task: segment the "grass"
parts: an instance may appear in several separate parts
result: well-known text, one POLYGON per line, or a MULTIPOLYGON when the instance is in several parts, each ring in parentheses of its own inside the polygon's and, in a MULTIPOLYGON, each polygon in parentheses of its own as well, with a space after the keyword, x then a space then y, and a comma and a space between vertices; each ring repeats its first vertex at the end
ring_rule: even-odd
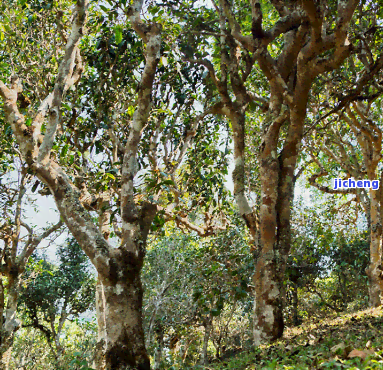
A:
POLYGON ((288 328, 282 339, 269 345, 259 347, 253 351, 245 351, 223 362, 213 364, 204 369, 208 370, 221 370, 225 369, 242 370, 251 370, 255 369, 270 370, 343 369, 361 370, 376 369, 383 369, 383 312, 381 308, 374 308, 319 321, 305 324, 295 328, 288 328))

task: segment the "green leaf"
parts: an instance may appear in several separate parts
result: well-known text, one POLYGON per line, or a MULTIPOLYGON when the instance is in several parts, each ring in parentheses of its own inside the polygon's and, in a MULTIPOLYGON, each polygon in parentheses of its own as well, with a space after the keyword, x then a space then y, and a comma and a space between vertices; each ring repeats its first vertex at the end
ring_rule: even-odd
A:
POLYGON ((69 149, 69 145, 67 144, 65 145, 64 146, 61 152, 60 157, 62 158, 66 157, 67 154, 69 149))
POLYGON ((105 173, 105 178, 109 178, 113 180, 117 179, 114 177, 116 176, 114 176, 110 173, 105 173))
POLYGON ((68 105, 70 104, 64 103, 62 105, 66 110, 71 111, 71 107, 68 105))
POLYGON ((109 9, 106 7, 102 5, 99 5, 99 6, 105 13, 109 12, 109 9))
POLYGON ((40 181, 36 181, 31 190, 33 194, 35 191, 36 191, 40 183, 38 182, 40 181))
POLYGON ((129 106, 127 109, 127 113, 131 116, 133 116, 135 109, 133 106, 129 106))
POLYGON ((116 25, 118 26, 115 26, 114 30, 115 36, 115 40, 116 44, 119 44, 122 40, 122 32, 123 30, 121 25, 116 25))

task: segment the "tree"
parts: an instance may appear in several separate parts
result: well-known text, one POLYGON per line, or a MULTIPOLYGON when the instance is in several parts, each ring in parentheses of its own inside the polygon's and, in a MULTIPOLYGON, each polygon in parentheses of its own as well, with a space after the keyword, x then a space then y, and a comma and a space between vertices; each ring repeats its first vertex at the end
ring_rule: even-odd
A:
MULTIPOLYGON (((325 140, 320 143, 316 140, 316 147, 323 152, 319 157, 312 152, 313 160, 320 171, 310 177, 309 182, 321 191, 334 194, 347 194, 354 195, 354 200, 361 204, 366 217, 371 240, 370 245, 370 264, 366 271, 369 278, 369 301, 371 306, 376 307, 382 304, 383 291, 382 256, 382 230, 381 226, 382 218, 382 185, 378 189, 354 188, 331 188, 317 182, 318 179, 328 175, 331 167, 341 168, 347 177, 353 177, 356 181, 363 180, 366 176, 371 181, 377 180, 378 167, 382 157, 382 131, 380 125, 380 112, 377 108, 379 101, 370 100, 367 104, 360 101, 350 106, 346 106, 340 115, 339 122, 347 122, 347 128, 341 128, 339 124, 333 126, 322 135, 325 140), (324 166, 323 161, 329 162, 324 166)), ((332 177, 341 178, 338 174, 332 177)))
MULTIPOLYGON (((143 1, 125 2, 108 2, 107 6, 92 3, 88 25, 91 30, 89 35, 83 36, 89 1, 78 1, 72 14, 64 1, 48 5, 37 2, 19 7, 17 22, 6 23, 11 31, 6 34, 7 40, 18 49, 20 42, 16 32, 20 29, 31 36, 27 51, 34 50, 29 57, 15 55, 12 48, 5 53, 9 65, 18 60, 10 86, 1 81, 0 87, 6 121, 10 124, 28 170, 37 176, 43 187, 41 191, 52 194, 63 220, 98 272, 97 307, 100 340, 97 349, 96 365, 98 369, 150 368, 149 359, 146 353, 142 320, 142 289, 140 274, 146 250, 147 236, 151 229, 161 227, 165 221, 174 220, 181 227, 187 227, 205 236, 227 227, 221 213, 215 219, 210 212, 219 201, 222 186, 214 190, 218 180, 222 183, 223 175, 214 173, 211 158, 203 157, 210 160, 207 182, 199 180, 202 197, 195 202, 183 198, 190 188, 190 182, 202 174, 194 168, 190 168, 188 179, 181 187, 179 179, 184 180, 188 175, 180 169, 194 139, 198 136, 200 122, 214 111, 214 107, 206 106, 202 112, 196 112, 195 103, 201 71, 197 69, 178 70, 178 62, 169 45, 163 47, 169 57, 161 56, 161 49, 164 43, 163 28, 158 17, 146 22, 141 19, 143 1), (204 208, 204 219, 191 223, 185 210, 204 208), (30 96, 31 103, 28 109, 20 104, 23 81, 29 81, 23 94, 30 96), (34 97, 26 64, 34 73, 34 83, 40 88, 34 97), (47 82, 41 78, 41 70, 36 70, 35 64, 43 65, 49 78, 47 82), (37 42, 37 24, 44 30, 44 43, 37 42), (43 62, 50 53, 55 57, 52 64, 43 62), (165 66, 171 62, 174 73, 167 73, 165 66), (125 30, 128 23, 135 31, 125 30), (191 85, 191 99, 186 93, 191 85), (161 74, 156 73, 161 62, 161 74), (110 22, 117 22, 111 28, 110 22), (66 34, 70 24, 71 32, 66 34)), ((207 127, 209 148, 216 145, 217 129, 213 126, 217 120, 210 118, 207 127)), ((9 1, 4 6, 9 13, 15 2, 9 1)), ((166 35, 172 40, 173 35, 170 31, 166 35)), ((13 74, 8 69, 6 76, 13 74)))
POLYGON ((67 321, 61 333, 60 343, 64 349, 59 361, 55 360, 50 347, 47 343, 47 338, 40 330, 32 327, 22 328, 18 331, 15 337, 10 365, 10 368, 20 369, 29 369, 33 368, 38 369, 54 370, 58 369, 79 370, 92 370, 91 362, 94 354, 94 347, 97 341, 97 324, 95 320, 89 320, 88 317, 83 319, 76 319, 73 322, 67 321))
POLYGON ((3 182, 0 184, 2 221, 0 228, 1 251, 0 272, 0 369, 8 369, 9 361, 15 332, 20 328, 20 321, 18 317, 18 301, 22 286, 22 277, 28 265, 30 257, 42 241, 55 239, 62 231, 62 220, 53 225, 49 225, 43 230, 36 231, 27 221, 25 215, 25 210, 27 206, 31 207, 33 203, 28 200, 32 177, 24 166, 18 168, 16 155, 13 157, 16 164, 8 167, 6 172, 1 174, 3 182), (13 176, 17 176, 16 180, 12 180, 13 176))
MULTIPOLYGON (((375 16, 376 9, 367 2, 356 1, 305 1, 301 2, 265 1, 222 1, 212 3, 214 11, 202 5, 193 10, 187 1, 178 6, 169 3, 174 13, 182 17, 184 9, 189 9, 187 27, 183 41, 186 62, 205 66, 208 72, 209 97, 220 102, 220 113, 230 119, 233 135, 235 168, 233 173, 234 195, 241 214, 245 221, 254 240, 253 247, 257 252, 254 280, 255 290, 255 312, 254 339, 256 345, 280 337, 283 332, 283 312, 285 267, 291 244, 290 219, 292 202, 294 194, 294 178, 304 135, 311 90, 320 77, 340 70, 345 60, 358 50, 359 33, 355 31, 357 22, 362 19, 366 32, 375 16), (248 124, 246 114, 255 104, 263 115, 261 144, 259 150, 259 179, 261 187, 258 216, 246 197, 245 154, 245 135, 248 124), (203 40, 204 35, 211 35, 208 42, 203 40), (198 34, 193 43, 191 34, 198 34)), ((375 40, 368 46, 375 51, 368 67, 359 69, 361 76, 355 85, 342 97, 338 107, 357 98, 381 67, 383 63, 383 56, 377 52, 375 40)))
POLYGON ((151 102, 151 94, 153 81, 160 55, 161 35, 161 26, 155 23, 145 25, 140 17, 143 1, 136 1, 129 9, 129 16, 133 27, 146 43, 145 54, 146 63, 142 76, 138 94, 138 104, 125 148, 124 163, 122 173, 121 210, 123 223, 121 247, 116 249, 110 246, 79 200, 79 193, 68 176, 51 156, 54 141, 61 118, 61 105, 65 92, 79 81, 83 67, 78 45, 84 29, 88 4, 86 0, 77 2, 73 15, 72 29, 67 38, 64 53, 60 63, 52 92, 47 95, 40 105, 29 125, 26 116, 20 112, 17 101, 20 90, 20 79, 14 76, 9 89, 2 81, 0 87, 6 117, 11 126, 23 156, 29 168, 47 186, 54 197, 62 218, 98 271, 103 289, 103 299, 104 334, 100 343, 101 357, 98 362, 98 368, 109 368, 120 369, 131 368, 150 369, 150 364, 146 353, 143 336, 141 313, 142 291, 139 274, 142 265, 145 241, 155 214, 154 207, 145 202, 138 208, 134 200, 133 181, 136 169, 135 165, 137 149, 143 130, 147 124, 147 118, 151 102))

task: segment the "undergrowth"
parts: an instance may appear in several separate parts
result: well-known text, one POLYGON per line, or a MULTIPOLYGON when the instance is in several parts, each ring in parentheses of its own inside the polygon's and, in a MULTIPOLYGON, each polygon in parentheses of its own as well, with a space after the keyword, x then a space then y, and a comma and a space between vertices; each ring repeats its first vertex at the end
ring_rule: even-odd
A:
POLYGON ((375 308, 339 316, 335 318, 322 320, 316 323, 310 323, 294 328, 287 329, 284 338, 272 344, 260 347, 251 351, 243 351, 230 359, 212 364, 207 367, 198 367, 207 370, 220 370, 227 369, 240 370, 244 369, 249 370, 257 369, 272 370, 340 369, 366 370, 371 369, 383 369, 383 338, 382 334, 383 324, 383 311, 379 308, 375 308))

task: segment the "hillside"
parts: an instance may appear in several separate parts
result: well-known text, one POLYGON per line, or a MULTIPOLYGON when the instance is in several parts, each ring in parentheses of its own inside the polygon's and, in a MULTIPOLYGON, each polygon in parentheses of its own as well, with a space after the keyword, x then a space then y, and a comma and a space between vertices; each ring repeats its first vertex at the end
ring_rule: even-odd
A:
POLYGON ((360 311, 350 314, 346 314, 314 323, 307 323, 299 327, 287 329, 283 339, 271 345, 265 346, 252 352, 243 352, 223 362, 209 366, 204 369, 244 369, 248 370, 259 369, 292 369, 296 370, 313 369, 383 369, 383 338, 382 334, 383 324, 383 312, 381 308, 360 311))

